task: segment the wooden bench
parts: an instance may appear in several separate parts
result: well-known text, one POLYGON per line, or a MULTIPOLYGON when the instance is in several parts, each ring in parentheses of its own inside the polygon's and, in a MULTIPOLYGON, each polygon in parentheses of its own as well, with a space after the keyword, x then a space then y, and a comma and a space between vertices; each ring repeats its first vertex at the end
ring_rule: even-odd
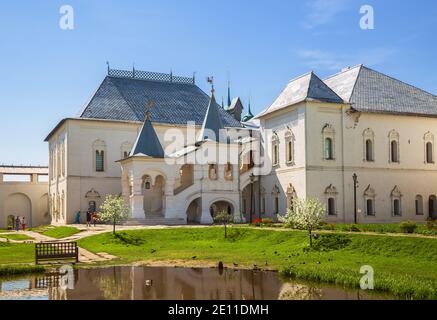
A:
POLYGON ((79 262, 79 249, 76 242, 45 242, 41 243, 35 243, 35 260, 36 264, 42 261, 48 262, 49 261, 61 261, 74 259, 76 263, 79 262))

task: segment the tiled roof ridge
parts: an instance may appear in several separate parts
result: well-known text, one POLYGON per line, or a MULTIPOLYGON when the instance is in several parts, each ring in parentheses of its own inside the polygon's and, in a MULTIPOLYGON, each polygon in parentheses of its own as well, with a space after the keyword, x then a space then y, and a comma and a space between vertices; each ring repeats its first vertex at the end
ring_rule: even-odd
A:
POLYGON ((128 79, 132 79, 146 81, 170 83, 184 84, 191 85, 195 85, 195 77, 186 77, 173 75, 172 71, 170 74, 158 72, 147 71, 132 69, 134 70, 112 69, 108 69, 107 77, 110 77, 128 79))

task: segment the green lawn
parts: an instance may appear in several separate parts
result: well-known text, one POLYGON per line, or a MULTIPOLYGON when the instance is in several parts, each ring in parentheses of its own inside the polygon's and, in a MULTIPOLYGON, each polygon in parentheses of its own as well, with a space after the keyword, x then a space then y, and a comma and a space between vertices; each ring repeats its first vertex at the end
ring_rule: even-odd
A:
POLYGON ((19 241, 26 240, 31 240, 35 239, 31 237, 24 234, 0 234, 0 238, 6 239, 19 241))
MULTIPOLYGON (((365 232, 388 233, 402 233, 402 231, 399 224, 356 224, 358 225, 352 224, 327 224, 322 227, 322 229, 327 230, 344 231, 365 232)), ((425 224, 417 224, 417 228, 414 232, 415 234, 430 235, 437 235, 437 223, 434 228, 430 228, 425 224)))
POLYGON ((328 249, 307 252, 308 241, 306 233, 298 231, 278 231, 239 227, 229 229, 230 238, 224 241, 222 228, 211 227, 209 228, 187 228, 127 231, 118 233, 118 237, 114 237, 110 232, 79 240, 79 245, 95 253, 106 252, 120 257, 120 262, 127 263, 139 261, 194 260, 215 262, 223 261, 225 264, 251 267, 255 264, 262 268, 266 267, 281 270, 285 274, 303 279, 341 284, 353 287, 357 287, 362 276, 359 272, 361 265, 371 265, 375 272, 375 288, 409 298, 430 298, 437 299, 437 239, 407 237, 389 237, 382 235, 342 235, 339 242, 343 244, 338 248, 332 245, 332 238, 323 234, 319 244, 328 244, 328 249))
POLYGON ((0 265, 17 264, 21 264, 30 263, 34 262, 35 254, 35 249, 34 244, 20 244, 12 243, 0 242, 0 265))
POLYGON ((59 239, 65 238, 71 236, 80 232, 80 230, 74 227, 73 227, 59 226, 61 227, 56 227, 50 228, 45 231, 44 231, 40 234, 54 238, 59 239))

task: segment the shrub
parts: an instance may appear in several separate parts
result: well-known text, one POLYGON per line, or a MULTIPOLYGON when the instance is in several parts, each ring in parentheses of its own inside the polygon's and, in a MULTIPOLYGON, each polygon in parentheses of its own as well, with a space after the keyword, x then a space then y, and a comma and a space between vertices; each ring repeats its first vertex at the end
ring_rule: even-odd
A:
POLYGON ((414 233, 417 228, 417 226, 415 222, 411 221, 402 221, 399 226, 402 232, 405 233, 414 233))
POLYGON ((437 230, 437 220, 431 219, 433 218, 428 218, 426 224, 426 228, 429 230, 433 230, 431 231, 437 230))

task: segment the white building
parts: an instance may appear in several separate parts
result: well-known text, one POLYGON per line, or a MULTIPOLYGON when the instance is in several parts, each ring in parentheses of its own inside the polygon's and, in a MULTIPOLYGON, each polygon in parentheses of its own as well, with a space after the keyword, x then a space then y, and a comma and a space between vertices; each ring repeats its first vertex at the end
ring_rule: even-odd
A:
POLYGON ((77 212, 99 207, 107 193, 122 194, 131 206, 131 215, 128 223, 161 224, 210 223, 214 212, 226 210, 238 219, 254 217, 269 217, 284 213, 295 197, 317 197, 327 205, 327 220, 334 222, 353 222, 355 207, 359 223, 396 222, 407 219, 421 221, 429 217, 437 218, 437 175, 434 150, 434 137, 437 133, 437 97, 363 66, 356 66, 322 81, 313 72, 292 80, 270 107, 252 120, 250 112, 241 118, 241 101, 234 99, 233 105, 223 108, 196 86, 193 79, 140 71, 109 70, 108 75, 78 117, 62 120, 47 137, 50 153, 49 178, 50 211, 54 223, 72 223, 77 212), (352 175, 356 173, 358 180, 355 203, 352 175))

